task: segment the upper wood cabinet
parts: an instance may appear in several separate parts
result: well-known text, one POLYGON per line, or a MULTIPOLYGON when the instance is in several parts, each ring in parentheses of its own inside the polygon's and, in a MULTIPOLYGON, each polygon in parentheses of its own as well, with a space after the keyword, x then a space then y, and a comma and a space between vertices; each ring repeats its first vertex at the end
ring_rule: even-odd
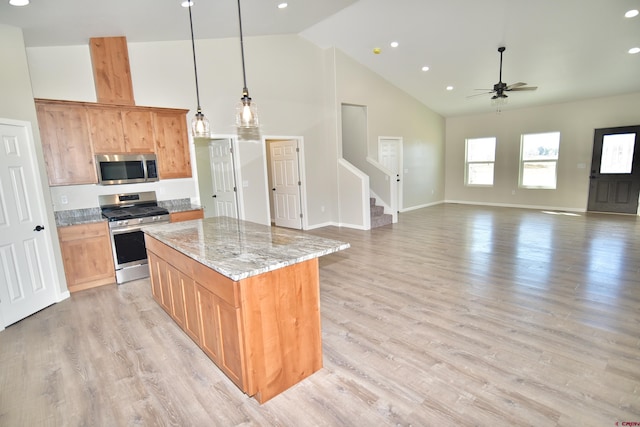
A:
POLYGON ((86 106, 89 119, 91 132, 91 139, 95 153, 113 154, 126 153, 149 153, 154 152, 154 135, 152 114, 150 110, 122 107, 86 106))
MULTIPOLYGON (((152 112, 148 110, 137 110, 124 108, 121 112, 124 132, 125 146, 128 153, 150 153, 155 151, 155 146, 153 120, 152 112)), ((187 138, 186 133, 182 138, 187 138)))
POLYGON ((102 37, 102 38, 90 38, 90 48, 97 98, 99 103, 125 105, 135 105, 134 99, 127 44, 125 37, 102 37))
POLYGON ((110 108, 92 107, 87 109, 91 133, 91 139, 95 153, 122 153, 126 152, 121 111, 117 108, 110 108))
POLYGON ((155 136, 156 140, 156 154, 158 158, 159 174, 161 179, 178 178, 187 178, 192 176, 190 157, 189 144, 186 121, 186 110, 165 110, 153 110, 155 136))
POLYGON ((51 186, 77 184, 92 184, 97 183, 97 177, 90 137, 89 124, 86 111, 83 105, 75 105, 52 103, 36 100, 37 113, 49 184, 51 186))
POLYGON ((94 154, 157 153, 160 179, 187 178, 192 176, 186 118, 187 110, 134 106, 122 106, 93 103, 40 99, 35 99, 39 125, 50 186, 78 184, 93 184, 97 182, 94 154))

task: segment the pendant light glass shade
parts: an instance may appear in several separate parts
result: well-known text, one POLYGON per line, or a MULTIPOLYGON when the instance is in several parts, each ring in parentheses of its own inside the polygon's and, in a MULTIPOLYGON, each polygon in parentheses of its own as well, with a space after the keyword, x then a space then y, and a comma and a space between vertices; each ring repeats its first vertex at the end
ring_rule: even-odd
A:
POLYGON ((244 88, 242 97, 236 108, 236 127, 241 128, 259 128, 259 122, 256 104, 251 102, 251 98, 249 96, 247 88, 244 88))
POLYGON ((238 0, 238 12, 240 36, 241 55, 242 63, 243 81, 244 85, 241 99, 240 100, 236 107, 236 127, 246 129, 259 128, 259 123, 258 114, 256 105, 252 101, 248 91, 246 80, 246 74, 244 54, 242 23, 240 0, 238 0))
POLYGON ((182 3, 184 7, 188 7, 189 11, 189 16, 191 35, 195 80, 197 103, 197 111, 191 122, 192 134, 193 138, 210 138, 210 126, 209 122, 202 112, 200 105, 199 94, 198 78, 196 61, 196 57, 194 36, 191 9, 193 5, 193 1, 192 1, 182 3))
POLYGON ((193 118, 191 122, 192 134, 194 138, 210 138, 210 125, 208 120, 201 111, 202 110, 198 107, 196 115, 193 118))

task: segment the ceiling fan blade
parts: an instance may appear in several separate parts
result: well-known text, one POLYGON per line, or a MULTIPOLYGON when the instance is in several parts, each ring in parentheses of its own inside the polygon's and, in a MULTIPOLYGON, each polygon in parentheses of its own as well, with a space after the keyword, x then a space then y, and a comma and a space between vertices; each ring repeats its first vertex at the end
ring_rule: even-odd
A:
POLYGON ((466 98, 469 98, 481 96, 488 94, 494 93, 494 91, 486 91, 488 92, 484 92, 472 95, 467 96, 466 98))
POLYGON ((506 90, 513 91, 532 91, 537 90, 537 87, 532 86, 529 86, 525 87, 517 87, 512 89, 508 89, 506 90))
POLYGON ((511 89, 523 86, 526 86, 526 83, 522 82, 518 82, 507 86, 506 89, 507 90, 511 90, 511 89))

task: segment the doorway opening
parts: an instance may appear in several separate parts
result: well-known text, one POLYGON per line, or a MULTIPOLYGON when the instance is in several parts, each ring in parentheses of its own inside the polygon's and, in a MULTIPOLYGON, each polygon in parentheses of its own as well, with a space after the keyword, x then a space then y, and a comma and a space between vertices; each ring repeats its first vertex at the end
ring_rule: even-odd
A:
POLYGON ((271 224, 277 226, 298 229, 305 229, 306 219, 305 211, 306 201, 304 170, 303 138, 299 137, 265 137, 267 172, 267 178, 269 185, 269 199, 271 224))
POLYGON ((640 125, 635 126, 595 129, 590 178, 590 186, 587 211, 633 214, 638 214, 638 202, 640 195, 640 148, 638 144, 638 134, 640 134, 640 125))
POLYGON ((204 209, 205 217, 226 216, 242 219, 239 192, 237 181, 237 169, 234 145, 235 140, 231 137, 210 139, 205 143, 195 143, 195 148, 198 176, 198 189, 200 197, 200 204, 204 209))

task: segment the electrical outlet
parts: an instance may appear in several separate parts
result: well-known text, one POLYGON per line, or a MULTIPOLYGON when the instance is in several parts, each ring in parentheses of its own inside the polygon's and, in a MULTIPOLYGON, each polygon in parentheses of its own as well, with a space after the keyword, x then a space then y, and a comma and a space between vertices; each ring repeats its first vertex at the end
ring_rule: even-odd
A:
POLYGON ((66 195, 62 195, 61 198, 61 202, 64 206, 64 204, 68 204, 68 199, 66 195))

